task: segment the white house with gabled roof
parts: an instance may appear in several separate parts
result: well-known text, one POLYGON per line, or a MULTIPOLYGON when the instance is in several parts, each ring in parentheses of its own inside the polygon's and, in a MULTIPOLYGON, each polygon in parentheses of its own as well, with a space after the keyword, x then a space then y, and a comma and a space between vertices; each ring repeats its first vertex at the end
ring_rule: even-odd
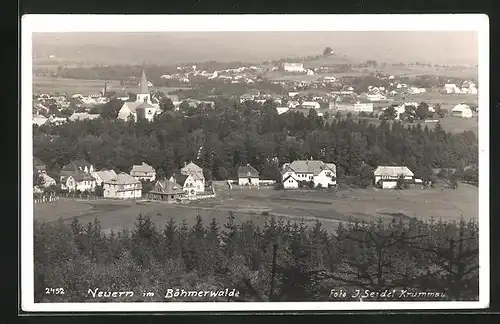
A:
POLYGON ((327 188, 337 184, 336 177, 336 165, 333 163, 325 163, 322 161, 310 159, 312 160, 298 160, 283 165, 282 170, 282 182, 285 189, 293 189, 298 188, 298 184, 301 182, 308 182, 312 181, 314 183, 314 187, 320 187, 327 188))
POLYGON ((451 115, 456 117, 465 118, 471 118, 473 114, 471 108, 467 105, 462 103, 455 106, 451 111, 451 115))
POLYGON ((141 180, 145 180, 154 181, 156 178, 156 172, 154 168, 148 164, 144 162, 143 162, 139 165, 133 165, 133 166, 130 172, 130 175, 140 181, 141 180))
POLYGON ((182 175, 191 176, 192 176, 195 185, 194 188, 197 193, 201 193, 205 191, 205 178, 203 173, 203 169, 194 163, 192 162, 189 163, 185 162, 184 167, 180 170, 182 175))
POLYGON ((383 189, 393 189, 397 187, 397 182, 400 178, 407 181, 413 179, 414 174, 408 167, 404 166, 378 166, 374 171, 374 184, 379 186, 383 189))

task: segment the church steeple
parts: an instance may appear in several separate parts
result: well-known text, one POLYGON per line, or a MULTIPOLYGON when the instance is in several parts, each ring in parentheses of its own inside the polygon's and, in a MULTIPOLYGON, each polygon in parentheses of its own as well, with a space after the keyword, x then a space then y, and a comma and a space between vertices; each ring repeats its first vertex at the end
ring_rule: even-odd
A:
POLYGON ((143 69, 140 85, 140 90, 138 94, 137 95, 136 102, 146 102, 150 104, 151 100, 149 91, 148 87, 148 83, 145 72, 143 69))
POLYGON ((140 93, 143 94, 149 94, 148 83, 145 72, 143 69, 140 85, 140 93))

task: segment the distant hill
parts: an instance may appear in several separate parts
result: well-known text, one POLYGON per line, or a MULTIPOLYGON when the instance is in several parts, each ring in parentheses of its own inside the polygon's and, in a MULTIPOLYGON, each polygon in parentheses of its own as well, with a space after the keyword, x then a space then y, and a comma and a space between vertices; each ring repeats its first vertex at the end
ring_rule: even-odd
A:
POLYGON ((206 33, 196 32, 132 33, 104 33, 34 33, 33 38, 33 56, 38 59, 46 59, 51 55, 55 55, 55 60, 69 60, 75 62, 86 62, 90 64, 153 64, 166 65, 190 62, 217 61, 221 62, 234 61, 258 62, 286 57, 300 57, 321 54, 326 46, 356 61, 371 60, 390 62, 429 62, 440 64, 477 64, 477 38, 474 33, 464 32, 311 32, 232 32, 206 33))

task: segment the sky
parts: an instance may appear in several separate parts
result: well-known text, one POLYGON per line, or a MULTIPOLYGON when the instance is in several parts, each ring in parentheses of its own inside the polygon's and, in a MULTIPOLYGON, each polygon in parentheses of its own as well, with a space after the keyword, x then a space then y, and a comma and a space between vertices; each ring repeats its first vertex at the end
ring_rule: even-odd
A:
POLYGON ((46 57, 52 54, 59 58, 108 64, 121 63, 174 64, 186 62, 219 61, 259 61, 320 54, 325 47, 330 47, 336 52, 354 60, 365 60, 372 59, 382 62, 423 62, 435 64, 477 64, 478 56, 477 33, 473 32, 381 31, 357 32, 172 32, 150 33, 96 32, 74 33, 33 33, 33 47, 34 57, 46 57))

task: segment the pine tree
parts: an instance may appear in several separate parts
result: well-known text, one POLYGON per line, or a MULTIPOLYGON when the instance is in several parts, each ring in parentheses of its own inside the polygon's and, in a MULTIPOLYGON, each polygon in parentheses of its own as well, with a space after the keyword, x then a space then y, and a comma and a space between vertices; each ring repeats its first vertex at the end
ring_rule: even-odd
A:
POLYGON ((236 220, 234 214, 230 211, 227 218, 226 222, 224 225, 224 230, 221 236, 224 247, 225 254, 227 258, 231 259, 236 251, 236 247, 238 234, 238 225, 236 224, 236 220))

